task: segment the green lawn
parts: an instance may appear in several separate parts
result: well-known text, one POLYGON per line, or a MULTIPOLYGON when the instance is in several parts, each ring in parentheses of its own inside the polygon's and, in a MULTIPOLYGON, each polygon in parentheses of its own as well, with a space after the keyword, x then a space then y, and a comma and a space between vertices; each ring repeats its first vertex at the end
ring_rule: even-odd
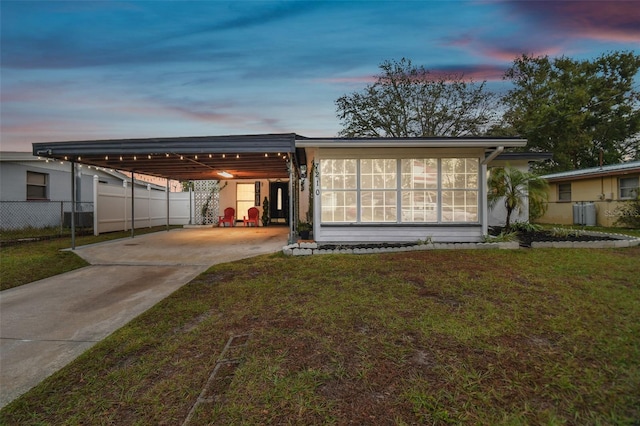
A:
POLYGON ((0 412, 0 424, 100 424, 181 425, 206 386, 205 398, 192 413, 190 425, 215 424, 524 424, 633 425, 640 417, 640 247, 622 249, 569 249, 433 251, 363 255, 333 255, 304 257, 266 256, 215 266, 118 331, 0 412), (215 367, 228 342, 223 362, 215 367))
MULTIPOLYGON (((85 261, 75 254, 69 251, 61 251, 71 247, 71 237, 64 237, 39 241, 29 242, 13 245, 3 245, 0 249, 0 290, 4 290, 73 270, 88 265, 85 261)), ((89 235, 76 237, 76 247, 121 238, 130 237, 131 231, 105 233, 98 236, 89 235)), ((165 226, 137 229, 134 234, 139 235, 166 230, 165 226)), ((30 236, 28 232, 16 237, 26 238, 30 236)))

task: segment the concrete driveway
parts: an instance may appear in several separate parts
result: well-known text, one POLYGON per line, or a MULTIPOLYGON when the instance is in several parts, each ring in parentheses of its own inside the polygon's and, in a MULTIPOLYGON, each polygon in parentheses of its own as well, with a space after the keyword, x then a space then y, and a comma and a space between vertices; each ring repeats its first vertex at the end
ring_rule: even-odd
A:
POLYGON ((77 248, 75 252, 89 262, 91 266, 0 292, 0 409, 70 362, 93 345, 127 323, 194 278, 212 265, 279 251, 287 243, 288 227, 273 227, 261 228, 204 228, 178 229, 77 248))

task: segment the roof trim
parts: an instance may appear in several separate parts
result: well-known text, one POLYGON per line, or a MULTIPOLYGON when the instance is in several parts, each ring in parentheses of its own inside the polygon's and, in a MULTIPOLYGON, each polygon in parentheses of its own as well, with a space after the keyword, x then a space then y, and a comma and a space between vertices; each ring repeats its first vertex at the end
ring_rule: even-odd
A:
POLYGON ((550 182, 584 179, 616 175, 620 175, 640 173, 640 161, 632 161, 634 162, 623 163, 598 167, 562 172, 540 176, 550 182))
POLYGON ((297 136, 295 142, 296 147, 341 148, 352 148, 356 147, 369 148, 397 147, 420 148, 467 148, 471 147, 478 148, 491 148, 499 146, 510 147, 521 147, 526 146, 528 140, 516 138, 456 137, 435 137, 413 138, 308 138, 297 136))

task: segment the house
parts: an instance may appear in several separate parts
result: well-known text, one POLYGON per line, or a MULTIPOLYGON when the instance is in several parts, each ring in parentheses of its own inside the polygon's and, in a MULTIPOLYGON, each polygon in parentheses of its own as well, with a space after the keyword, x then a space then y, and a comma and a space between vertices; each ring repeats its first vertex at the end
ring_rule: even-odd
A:
MULTIPOLYGON (((471 137, 455 138, 309 138, 289 133, 275 134, 33 143, 33 154, 58 160, 63 159, 96 167, 111 168, 184 181, 221 180, 220 189, 210 189, 210 195, 218 191, 219 208, 234 207, 239 219, 250 206, 257 206, 264 214, 262 200, 268 199, 271 221, 289 225, 291 241, 295 238, 299 221, 309 217, 313 224, 313 238, 321 243, 406 242, 429 239, 435 242, 478 242, 487 234, 491 216, 486 200, 487 168, 495 165, 506 148, 526 146, 525 139, 471 137)), ((526 165, 527 159, 512 159, 526 165)))
POLYGON ((572 224, 587 225, 595 225, 607 227, 614 226, 617 218, 617 208, 622 202, 635 199, 638 195, 638 190, 640 182, 640 160, 625 163, 550 174, 541 176, 549 182, 549 203, 547 212, 536 221, 542 223, 572 225, 572 224))

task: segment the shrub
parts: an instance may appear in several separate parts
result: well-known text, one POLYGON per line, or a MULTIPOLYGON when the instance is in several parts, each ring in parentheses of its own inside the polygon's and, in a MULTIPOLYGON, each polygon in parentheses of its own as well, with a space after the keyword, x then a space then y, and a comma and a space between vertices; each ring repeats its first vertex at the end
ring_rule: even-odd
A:
POLYGON ((614 211, 614 213, 617 217, 614 225, 618 226, 634 228, 640 228, 640 195, 634 200, 626 201, 619 205, 614 211))

